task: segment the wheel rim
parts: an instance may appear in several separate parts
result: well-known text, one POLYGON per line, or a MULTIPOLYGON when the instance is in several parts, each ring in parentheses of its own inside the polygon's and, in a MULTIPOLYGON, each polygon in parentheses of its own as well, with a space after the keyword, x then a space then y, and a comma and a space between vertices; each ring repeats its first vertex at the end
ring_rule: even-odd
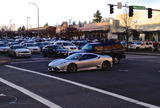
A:
POLYGON ((68 71, 71 72, 76 72, 76 66, 73 65, 69 66, 69 67, 68 71))
POLYGON ((106 62, 105 61, 102 65, 102 70, 106 70, 104 71, 109 70, 110 70, 110 64, 106 62))

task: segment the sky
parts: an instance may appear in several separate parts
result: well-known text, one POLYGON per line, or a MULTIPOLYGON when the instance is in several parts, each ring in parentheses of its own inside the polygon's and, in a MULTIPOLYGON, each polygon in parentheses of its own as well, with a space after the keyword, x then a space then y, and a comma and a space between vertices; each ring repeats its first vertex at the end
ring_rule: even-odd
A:
POLYGON ((5 25, 9 26, 15 24, 16 28, 20 27, 21 26, 27 26, 27 17, 29 17, 28 20, 29 29, 31 27, 37 27, 37 9, 35 5, 31 4, 28 3, 30 2, 35 3, 38 5, 40 18, 39 20, 40 26, 44 26, 44 24, 48 23, 49 25, 54 26, 61 24, 64 21, 76 21, 77 24, 79 20, 82 21, 92 21, 93 17, 93 14, 97 11, 95 10, 100 10, 101 14, 102 14, 103 18, 111 17, 115 17, 118 14, 123 12, 123 9, 118 9, 114 6, 114 14, 110 15, 109 10, 109 6, 106 4, 117 4, 117 2, 122 2, 123 6, 124 4, 131 5, 137 5, 149 7, 157 9, 160 2, 159 0, 0 0, 0 14, 1 12, 0 21, 0 26, 5 25))

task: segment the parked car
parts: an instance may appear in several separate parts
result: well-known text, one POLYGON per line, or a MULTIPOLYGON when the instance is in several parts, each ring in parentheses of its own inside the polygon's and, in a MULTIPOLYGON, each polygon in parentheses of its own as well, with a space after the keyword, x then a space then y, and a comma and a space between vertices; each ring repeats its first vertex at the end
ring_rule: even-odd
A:
POLYGON ((40 53, 41 51, 41 50, 36 44, 30 43, 27 43, 23 44, 23 46, 29 49, 30 51, 31 49, 31 53, 40 53))
POLYGON ((34 43, 41 49, 42 52, 42 48, 45 47, 45 46, 51 44, 48 42, 38 42, 34 43))
POLYGON ((80 49, 89 42, 85 41, 72 41, 72 43, 76 45, 78 48, 79 49, 80 49))
POLYGON ((74 51, 78 50, 78 47, 71 42, 69 41, 57 41, 53 43, 55 44, 53 45, 59 45, 70 50, 70 51, 74 51))
POLYGON ((128 47, 130 49, 140 50, 141 49, 146 49, 153 50, 154 49, 153 44, 151 41, 136 41, 131 43, 130 43, 128 47))
POLYGON ((60 71, 69 72, 73 72, 87 70, 97 69, 101 69, 105 71, 107 71, 111 69, 112 65, 112 57, 106 55, 102 55, 91 53, 76 53, 74 54, 73 54, 64 59, 58 59, 54 60, 48 64, 48 69, 49 71, 62 72, 60 71))
POLYGON ((0 53, 7 53, 8 52, 10 48, 7 44, 1 43, 0 44, 0 53))
POLYGON ((8 42, 9 47, 10 46, 15 45, 19 45, 21 43, 17 42, 8 42))
POLYGON ((147 49, 153 50, 154 46, 153 48, 153 42, 151 41, 146 41, 142 42, 142 43, 141 47, 147 49))
POLYGON ((68 56, 69 50, 65 48, 61 47, 63 46, 53 45, 49 45, 45 46, 42 50, 42 52, 43 56, 48 57, 52 57, 56 58, 60 57, 64 57, 68 56))
POLYGON ((128 49, 131 49, 140 50, 138 49, 142 48, 142 42, 140 41, 138 42, 130 42, 129 46, 128 44, 128 49))
POLYGON ((31 57, 31 51, 23 46, 19 45, 13 45, 12 47, 11 45, 9 52, 8 51, 9 56, 18 57, 31 57))

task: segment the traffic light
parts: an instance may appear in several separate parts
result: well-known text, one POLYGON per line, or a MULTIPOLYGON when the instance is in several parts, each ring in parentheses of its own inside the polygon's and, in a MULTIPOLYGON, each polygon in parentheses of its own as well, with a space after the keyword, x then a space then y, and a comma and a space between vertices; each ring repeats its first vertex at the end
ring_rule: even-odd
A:
POLYGON ((114 6, 112 5, 110 5, 110 14, 114 13, 114 6))
POLYGON ((148 8, 148 18, 152 18, 152 8, 148 8))
POLYGON ((134 13, 133 10, 133 6, 129 6, 129 17, 132 17, 134 13))

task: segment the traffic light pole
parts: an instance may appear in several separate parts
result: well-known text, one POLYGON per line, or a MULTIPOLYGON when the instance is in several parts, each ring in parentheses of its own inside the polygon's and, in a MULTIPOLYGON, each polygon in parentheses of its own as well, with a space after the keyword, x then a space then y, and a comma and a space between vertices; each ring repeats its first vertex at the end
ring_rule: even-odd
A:
MULTIPOLYGON (((159 9, 153 9, 152 7, 152 11, 160 11, 159 9)), ((111 4, 107 4, 107 5, 111 6, 109 5, 117 6, 119 5, 111 4)), ((129 8, 129 6, 123 5, 122 6, 122 7, 126 7, 129 8)), ((144 8, 146 9, 142 9, 144 10, 148 10, 148 8, 144 8)), ((133 9, 134 9, 134 8, 133 7, 133 9)))

